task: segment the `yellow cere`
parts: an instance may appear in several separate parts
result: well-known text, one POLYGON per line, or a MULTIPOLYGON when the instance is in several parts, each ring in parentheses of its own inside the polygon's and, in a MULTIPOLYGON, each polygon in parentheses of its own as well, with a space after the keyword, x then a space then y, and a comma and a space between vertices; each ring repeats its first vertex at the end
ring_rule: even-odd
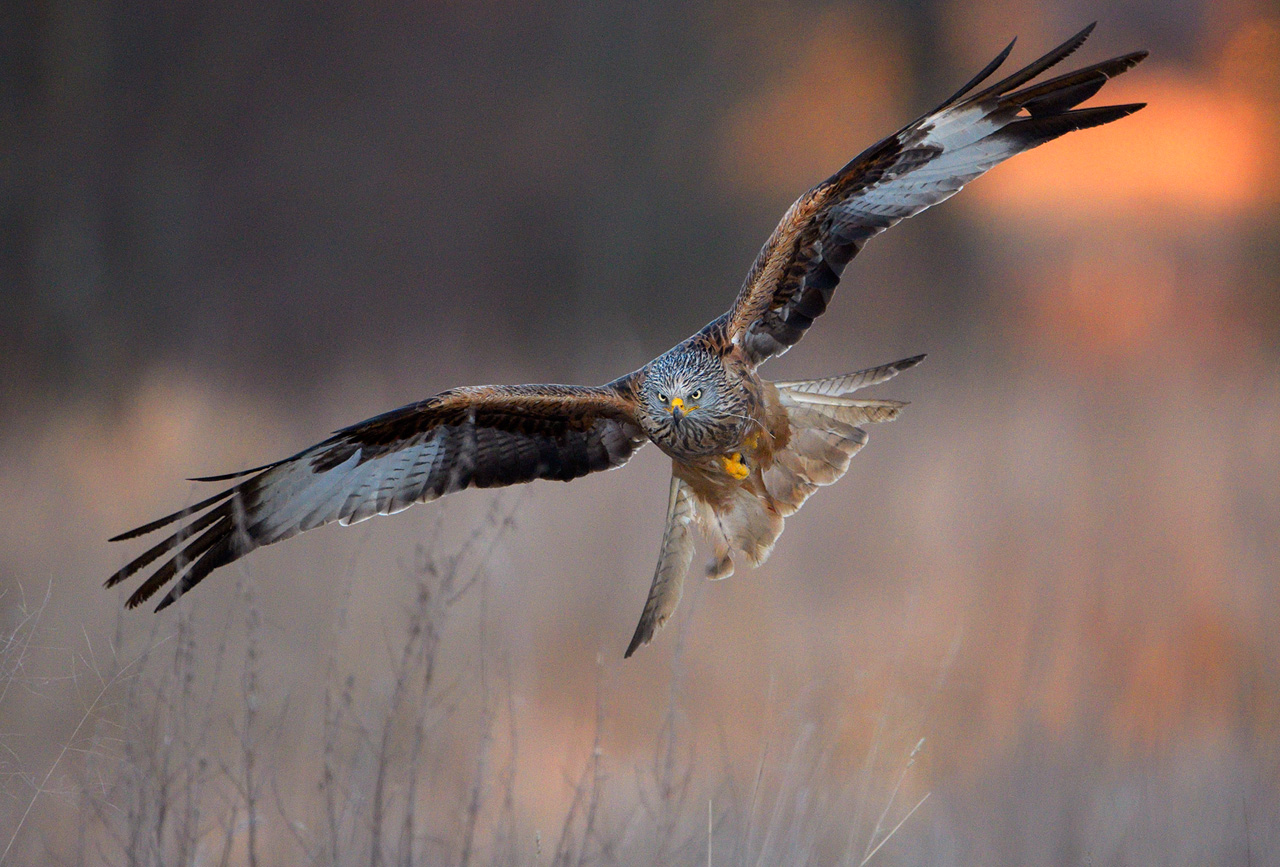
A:
POLYGON ((672 398, 671 403, 672 408, 684 408, 684 403, 682 399, 678 397, 672 398))

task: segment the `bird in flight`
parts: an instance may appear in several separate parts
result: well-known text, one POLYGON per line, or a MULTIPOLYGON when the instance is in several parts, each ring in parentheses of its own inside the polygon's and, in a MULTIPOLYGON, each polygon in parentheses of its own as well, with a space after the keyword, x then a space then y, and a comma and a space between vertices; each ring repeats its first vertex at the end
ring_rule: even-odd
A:
POLYGON ((1093 25, 1014 74, 974 92, 1007 59, 1013 43, 941 106, 866 150, 793 203, 759 253, 730 309, 690 337, 632 373, 601 386, 533 385, 459 387, 353 425, 288 458, 256 468, 197 481, 237 481, 223 492, 110 540, 132 539, 175 524, 176 530, 107 579, 108 588, 161 561, 125 603, 132 609, 176 579, 155 610, 164 609, 213 571, 261 547, 329 523, 352 524, 471 487, 497 487, 543 479, 566 481, 622 465, 649 440, 673 460, 666 523, 651 589, 626 656, 648 643, 676 609, 694 550, 695 525, 715 549, 708 577, 727 578, 738 564, 762 565, 782 531, 785 520, 818 488, 838 481, 868 437, 862 425, 893 420, 905 403, 854 396, 858 390, 884 381, 922 361, 923 355, 849 374, 805 381, 771 382, 758 375, 759 365, 793 347, 828 306, 844 268, 869 239, 902 220, 946 199, 992 166, 1067 133, 1108 123, 1138 111, 1144 104, 1075 108, 1148 55, 1141 50, 1036 83, 1032 81, 1079 48, 1093 25))

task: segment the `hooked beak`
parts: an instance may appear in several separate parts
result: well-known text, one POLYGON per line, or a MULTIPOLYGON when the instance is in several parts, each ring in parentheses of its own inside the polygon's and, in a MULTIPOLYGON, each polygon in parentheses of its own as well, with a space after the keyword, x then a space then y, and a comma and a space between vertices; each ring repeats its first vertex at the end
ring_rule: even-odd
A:
POLYGON ((671 413, 675 422, 679 422, 685 415, 683 399, 677 397, 672 399, 671 404, 671 413))

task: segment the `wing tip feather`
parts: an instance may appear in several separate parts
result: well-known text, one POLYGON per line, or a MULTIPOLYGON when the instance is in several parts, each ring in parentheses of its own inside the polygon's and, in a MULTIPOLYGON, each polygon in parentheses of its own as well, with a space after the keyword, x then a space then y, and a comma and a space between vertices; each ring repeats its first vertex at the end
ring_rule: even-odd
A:
POLYGON ((109 538, 108 542, 124 541, 146 535, 165 526, 192 516, 230 497, 242 488, 237 485, 190 506, 109 538))
POLYGON ((234 472, 217 475, 201 477, 190 477, 186 481, 199 482, 218 482, 241 478, 266 470, 271 469, 285 462, 281 460, 259 466, 234 472))
POLYGON ((641 647, 647 645, 652 635, 644 635, 644 625, 643 621, 638 627, 623 655, 623 659, 628 659, 641 647))
POLYGON ((992 96, 1006 93, 1035 78, 1071 55, 1083 45, 1097 25, 1097 20, 1087 25, 1080 31, 1056 47, 1012 74, 971 97, 970 101, 978 101, 992 96))
POLYGON ((1001 66, 1011 53, 1017 41, 1016 35, 1001 52, 981 70, 960 88, 948 99, 938 107, 943 108, 954 104, 968 93, 975 87, 983 82, 1001 66))

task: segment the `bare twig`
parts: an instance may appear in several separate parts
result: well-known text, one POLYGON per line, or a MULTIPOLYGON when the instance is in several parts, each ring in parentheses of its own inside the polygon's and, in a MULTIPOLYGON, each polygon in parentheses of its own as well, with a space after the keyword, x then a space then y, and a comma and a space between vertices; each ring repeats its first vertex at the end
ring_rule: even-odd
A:
POLYGON ((127 672, 146 656, 155 647, 149 647, 120 669, 103 685, 85 711, 29 801, 4 850, 0 855, 0 866, 5 862, 11 849, 37 800, 44 791, 53 774, 72 744, 76 741, 81 730, 91 717, 101 701, 111 688, 121 681, 127 672))
POLYGON ((898 823, 894 827, 863 859, 860 863, 858 867, 864 867, 871 859, 898 831, 915 813, 928 799, 931 793, 926 793, 898 823))
POLYGON ((903 781, 915 762, 916 757, 925 744, 926 739, 921 737, 909 754, 907 760, 897 778, 884 807, 878 817, 864 852, 863 863, 870 857, 873 847, 878 848, 877 841, 883 827, 883 823, 893 804, 903 781))
POLYGON ((258 783, 255 774, 257 767, 257 720, 260 699, 258 689, 258 629, 260 625, 260 617, 251 589, 246 589, 244 596, 247 607, 247 643, 244 672, 242 684, 245 711, 241 745, 244 781, 243 794, 245 802, 247 827, 247 857, 249 867, 257 867, 258 783))

